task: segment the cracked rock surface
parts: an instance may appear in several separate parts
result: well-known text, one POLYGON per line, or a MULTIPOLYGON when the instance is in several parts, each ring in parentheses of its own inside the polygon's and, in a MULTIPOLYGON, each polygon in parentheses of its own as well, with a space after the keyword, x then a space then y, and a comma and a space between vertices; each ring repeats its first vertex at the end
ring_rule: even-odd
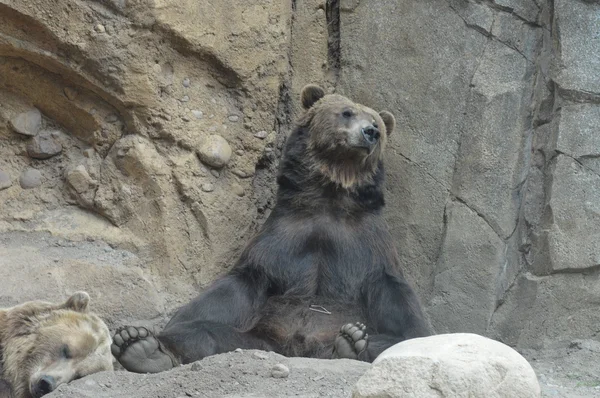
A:
MULTIPOLYGON (((550 352, 569 349, 574 340, 600 341, 600 133, 600 2, 585 0, 336 0, 278 1, 274 0, 194 1, 41 0, 0 2, 0 305, 11 305, 46 294, 46 299, 57 300, 77 290, 89 290, 93 306, 113 328, 127 322, 159 327, 175 310, 229 269, 242 248, 272 210, 277 166, 283 142, 300 107, 298 96, 303 85, 314 82, 376 109, 394 112, 398 127, 390 138, 386 155, 388 220, 405 273, 416 288, 436 332, 472 332, 495 338, 521 351, 550 352)), ((578 386, 593 389, 594 379, 571 360, 561 372, 581 375, 576 383, 562 383, 573 397, 578 386)), ((561 379, 554 375, 540 382, 551 384, 561 379)), ((560 364, 561 356, 545 355, 560 364)))

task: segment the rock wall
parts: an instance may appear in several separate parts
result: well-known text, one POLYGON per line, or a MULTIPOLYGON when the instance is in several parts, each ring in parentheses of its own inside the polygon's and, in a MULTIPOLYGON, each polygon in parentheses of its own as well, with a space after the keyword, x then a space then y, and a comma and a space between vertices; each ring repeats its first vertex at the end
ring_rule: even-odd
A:
POLYGON ((599 338, 600 266, 600 181, 599 165, 600 59, 600 4, 596 1, 531 0, 473 1, 462 0, 386 1, 339 1, 340 63, 338 86, 344 92, 377 108, 390 107, 400 122, 389 153, 389 217, 405 267, 417 286, 436 332, 477 332, 519 347, 538 348, 553 342, 576 338, 599 338))
POLYGON ((284 138, 299 107, 297 97, 304 83, 317 82, 377 109, 393 111, 399 123, 388 150, 388 220, 400 251, 404 270, 416 287, 437 332, 476 332, 522 348, 538 348, 556 341, 600 337, 600 246, 600 83, 600 2, 585 0, 291 0, 177 1, 169 0, 0 0, 0 306, 41 296, 54 299, 85 288, 112 327, 125 322, 158 323, 227 269, 273 205, 274 175, 284 138))

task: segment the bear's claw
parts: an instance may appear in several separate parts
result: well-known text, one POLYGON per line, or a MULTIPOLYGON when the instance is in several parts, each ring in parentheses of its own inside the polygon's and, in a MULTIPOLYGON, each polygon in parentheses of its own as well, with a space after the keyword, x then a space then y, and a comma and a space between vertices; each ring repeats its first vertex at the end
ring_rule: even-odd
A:
POLYGON ((113 355, 125 369, 137 373, 156 373, 171 369, 179 364, 175 357, 171 354, 149 330, 143 327, 124 326, 118 329, 113 336, 112 340, 111 351, 113 355))
POLYGON ((334 343, 333 358, 339 358, 358 359, 358 355, 362 353, 367 348, 368 342, 368 335, 366 332, 366 326, 359 322, 352 324, 347 324, 342 327, 339 334, 336 338, 334 343))

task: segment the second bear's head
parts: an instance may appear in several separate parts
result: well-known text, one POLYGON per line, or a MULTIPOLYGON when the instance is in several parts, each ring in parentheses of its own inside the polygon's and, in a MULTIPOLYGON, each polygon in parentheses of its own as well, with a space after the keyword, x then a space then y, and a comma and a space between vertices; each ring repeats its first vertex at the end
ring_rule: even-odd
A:
POLYGON ((395 126, 395 117, 387 111, 378 112, 368 107, 354 102, 343 96, 335 94, 326 95, 324 90, 320 87, 315 85, 306 85, 301 92, 301 100, 305 113, 297 123, 308 132, 308 139, 307 150, 312 158, 313 167, 317 168, 319 172, 344 188, 349 188, 366 183, 370 183, 380 164, 386 143, 395 126))

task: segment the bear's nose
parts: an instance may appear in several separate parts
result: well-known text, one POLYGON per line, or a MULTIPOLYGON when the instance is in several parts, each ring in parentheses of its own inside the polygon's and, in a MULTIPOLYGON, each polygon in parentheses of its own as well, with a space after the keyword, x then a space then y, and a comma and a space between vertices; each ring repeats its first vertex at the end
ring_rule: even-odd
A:
POLYGON ((378 129, 373 126, 370 126, 363 128, 362 131, 363 136, 366 140, 368 143, 372 144, 376 143, 380 136, 380 133, 378 129))
POLYGON ((51 376, 45 375, 40 378, 34 386, 32 393, 35 398, 38 398, 51 392, 56 388, 56 382, 55 378, 51 376))

